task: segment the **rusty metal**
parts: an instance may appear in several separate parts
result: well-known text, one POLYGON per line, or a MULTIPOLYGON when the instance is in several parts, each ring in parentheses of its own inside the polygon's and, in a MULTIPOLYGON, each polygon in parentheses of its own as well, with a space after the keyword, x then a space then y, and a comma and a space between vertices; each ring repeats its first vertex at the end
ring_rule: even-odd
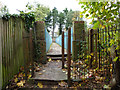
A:
POLYGON ((69 28, 68 31, 68 86, 71 86, 71 68, 70 70, 71 64, 71 28, 69 28))
POLYGON ((62 33, 62 70, 64 67, 64 30, 62 33))

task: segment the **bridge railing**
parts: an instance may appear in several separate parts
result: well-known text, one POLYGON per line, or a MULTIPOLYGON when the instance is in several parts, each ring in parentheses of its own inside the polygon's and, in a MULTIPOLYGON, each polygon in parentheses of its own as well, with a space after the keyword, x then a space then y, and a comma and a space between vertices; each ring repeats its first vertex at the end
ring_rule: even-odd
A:
MULTIPOLYGON (((67 51, 68 47, 68 31, 64 32, 64 47, 67 51)), ((62 35, 60 35, 60 36, 56 38, 55 42, 61 46, 62 46, 62 35)), ((73 35, 73 28, 71 28, 71 53, 72 51, 72 47, 73 35)))
POLYGON ((45 34, 46 46, 46 52, 48 52, 48 50, 49 50, 52 43, 52 38, 49 34, 47 30, 45 28, 45 34))

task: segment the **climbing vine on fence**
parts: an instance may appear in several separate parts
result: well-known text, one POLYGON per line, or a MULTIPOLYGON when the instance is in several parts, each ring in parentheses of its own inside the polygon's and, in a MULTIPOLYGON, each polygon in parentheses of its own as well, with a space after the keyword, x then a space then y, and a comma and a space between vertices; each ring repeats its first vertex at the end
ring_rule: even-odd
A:
MULTIPOLYGON (((112 29, 116 29, 114 26, 118 26, 118 23, 120 23, 120 12, 119 10, 120 6, 120 2, 81 2, 84 0, 78 0, 79 2, 80 5, 81 3, 81 8, 85 9, 83 11, 82 13, 81 11, 81 16, 83 16, 83 13, 87 19, 92 19, 92 22, 89 24, 91 24, 94 26, 91 28, 95 29, 99 28, 104 29, 110 27, 112 27, 112 29)), ((116 32, 115 37, 114 39, 110 39, 112 40, 108 43, 110 44, 109 49, 113 44, 116 45, 116 49, 119 53, 120 49, 119 51, 120 47, 119 48, 120 38, 117 37, 119 37, 119 33, 117 33, 116 32)), ((120 29, 120 25, 119 28, 117 28, 118 29, 120 29)), ((106 43, 107 44, 103 46, 105 46, 108 44, 106 43)))
POLYGON ((30 32, 29 31, 29 29, 33 27, 33 23, 35 22, 35 15, 32 13, 26 13, 22 12, 20 13, 21 17, 25 20, 25 27, 26 31, 30 32))
POLYGON ((3 15, 3 17, 2 18, 8 21, 10 18, 11 17, 17 17, 15 18, 21 17, 25 22, 25 29, 28 33, 29 31, 29 29, 33 27, 33 24, 35 20, 35 17, 33 13, 28 13, 20 12, 20 14, 14 14, 10 15, 12 14, 7 14, 3 15))

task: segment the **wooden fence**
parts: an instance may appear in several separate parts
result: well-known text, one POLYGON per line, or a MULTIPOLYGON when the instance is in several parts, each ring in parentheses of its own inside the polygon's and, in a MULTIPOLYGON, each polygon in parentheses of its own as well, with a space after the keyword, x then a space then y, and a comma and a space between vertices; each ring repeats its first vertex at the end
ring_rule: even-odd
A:
POLYGON ((71 73, 72 72, 71 78, 74 80, 77 80, 90 78, 91 70, 93 71, 91 72, 95 72, 99 71, 104 75, 101 77, 105 77, 106 78, 102 80, 107 83, 108 83, 113 76, 113 73, 118 71, 114 71, 114 64, 113 59, 116 57, 115 54, 116 53, 115 50, 116 46, 114 47, 113 48, 114 44, 114 42, 112 46, 112 39, 115 39, 115 35, 120 32, 120 29, 116 26, 110 26, 112 27, 107 27, 103 29, 95 29, 97 30, 90 29, 92 30, 87 30, 83 33, 80 34, 83 35, 84 38, 85 39, 77 42, 79 43, 75 43, 80 46, 80 52, 76 55, 78 55, 78 58, 76 60, 75 59, 71 65, 72 67, 71 73), (114 58, 112 58, 113 56, 114 58))
POLYGON ((29 43, 33 43, 30 40, 30 35, 29 33, 25 31, 25 24, 23 20, 19 17, 18 18, 14 17, 11 16, 9 20, 1 19, 0 20, 0 86, 1 84, 0 88, 4 87, 14 75, 18 73, 21 66, 26 67, 28 63, 28 61, 29 63, 32 57, 30 56, 32 55, 31 50, 30 48, 32 44, 29 43))
MULTIPOLYGON (((72 80, 79 81, 87 79, 90 80, 91 78, 95 78, 95 80, 99 78, 100 81, 105 83, 108 84, 112 78, 116 78, 118 84, 119 81, 120 83, 120 71, 119 73, 120 64, 119 57, 115 63, 114 58, 119 56, 119 52, 116 52, 115 48, 119 47, 120 46, 116 43, 113 43, 113 41, 115 41, 116 34, 120 33, 120 29, 117 25, 105 27, 104 29, 100 28, 95 30, 91 29, 89 30, 81 29, 82 25, 84 25, 84 23, 79 22, 75 22, 74 25, 73 34, 69 33, 69 34, 73 35, 72 52, 72 60, 68 57, 67 64, 68 62, 68 83, 70 87, 71 81, 72 80), (93 74, 98 73, 100 75, 98 76, 93 74), (94 76, 91 76, 92 75, 94 76)), ((64 69, 64 56, 62 59, 62 66, 64 69)), ((63 38, 60 40, 64 41, 64 32, 62 35, 63 38)), ((70 55, 70 50, 68 53, 68 56, 70 55)), ((68 37, 69 40, 72 37, 68 37)), ((64 46, 64 43, 62 43, 62 46, 64 46)), ((66 43, 69 43, 70 41, 66 43)), ((71 47, 67 48, 70 49, 70 48, 71 47)), ((65 51, 61 52, 64 53, 64 52, 65 51)), ((117 37, 119 37, 118 35, 117 37)))

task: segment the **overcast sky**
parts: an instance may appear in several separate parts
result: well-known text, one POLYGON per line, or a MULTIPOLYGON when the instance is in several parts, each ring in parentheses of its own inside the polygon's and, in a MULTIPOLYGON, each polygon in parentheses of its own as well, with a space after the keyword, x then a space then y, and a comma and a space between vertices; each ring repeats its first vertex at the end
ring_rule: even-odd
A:
POLYGON ((16 9, 21 10, 23 10, 24 12, 25 8, 25 7, 28 2, 32 3, 36 2, 40 2, 39 3, 49 7, 50 9, 54 9, 52 8, 57 7, 58 10, 61 11, 66 8, 74 10, 80 10, 80 4, 79 6, 78 1, 74 0, 0 0, 0 3, 1 1, 3 5, 7 5, 7 7, 8 7, 11 14, 16 13, 18 13, 16 9))

